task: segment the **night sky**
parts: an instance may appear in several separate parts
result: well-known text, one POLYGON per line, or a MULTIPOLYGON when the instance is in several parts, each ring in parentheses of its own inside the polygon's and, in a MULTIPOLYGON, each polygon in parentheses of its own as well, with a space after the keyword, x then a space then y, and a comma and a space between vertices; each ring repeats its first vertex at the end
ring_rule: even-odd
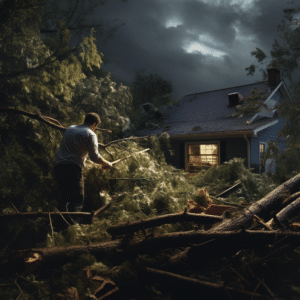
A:
MULTIPOLYGON (((267 57, 261 67, 265 69, 270 62, 270 51, 275 38, 282 44, 284 40, 280 39, 281 32, 277 31, 278 24, 282 24, 284 14, 283 9, 292 8, 297 8, 297 1, 277 0, 130 0, 126 3, 116 0, 111 0, 104 7, 100 6, 95 15, 101 18, 109 24, 126 24, 120 27, 114 37, 105 43, 97 41, 98 51, 103 53, 112 62, 101 67, 126 84, 133 82, 135 70, 145 69, 146 74, 155 73, 172 83, 174 100, 188 94, 203 92, 253 83, 263 80, 262 73, 257 69, 254 76, 247 76, 246 68, 252 64, 259 65, 257 59, 249 54, 257 47, 264 51, 267 57)), ((297 78, 298 72, 292 78, 297 78)), ((286 78, 285 82, 290 85, 286 78)))

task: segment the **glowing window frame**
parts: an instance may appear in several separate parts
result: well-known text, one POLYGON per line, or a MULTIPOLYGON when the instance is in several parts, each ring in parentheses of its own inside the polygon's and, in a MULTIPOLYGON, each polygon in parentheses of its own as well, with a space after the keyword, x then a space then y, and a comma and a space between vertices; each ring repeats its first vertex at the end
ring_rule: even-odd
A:
POLYGON ((206 144, 210 145, 213 144, 217 145, 218 152, 217 157, 217 165, 221 164, 220 163, 220 142, 218 141, 210 141, 204 142, 198 141, 200 142, 186 142, 185 145, 185 171, 187 171, 187 169, 189 161, 189 152, 188 154, 189 145, 208 145, 206 144))

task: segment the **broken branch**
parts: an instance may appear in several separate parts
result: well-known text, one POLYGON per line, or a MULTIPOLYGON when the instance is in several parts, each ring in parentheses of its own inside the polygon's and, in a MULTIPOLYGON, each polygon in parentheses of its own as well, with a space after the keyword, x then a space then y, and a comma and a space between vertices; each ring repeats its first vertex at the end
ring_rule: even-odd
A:
POLYGON ((187 213, 181 213, 165 215, 156 217, 149 219, 137 221, 133 222, 129 224, 124 222, 114 225, 107 229, 107 232, 114 236, 132 233, 141 230, 142 228, 146 229, 158 226, 165 224, 169 224, 179 222, 194 222, 200 224, 214 224, 223 220, 223 218, 219 216, 216 216, 200 214, 191 213, 185 212, 187 213))
POLYGON ((51 213, 45 212, 29 212, 19 213, 21 212, 10 214, 4 214, 0 215, 0 222, 3 221, 20 220, 30 218, 45 218, 50 216, 56 218, 67 215, 70 216, 79 216, 81 217, 84 224, 90 224, 95 216, 100 214, 103 211, 108 208, 112 204, 107 204, 105 207, 101 207, 100 209, 93 213, 85 212, 49 212, 51 213))
POLYGON ((210 299, 228 299, 228 296, 226 292, 240 299, 251 299, 254 294, 255 299, 275 299, 272 297, 266 296, 230 287, 227 287, 220 284, 207 282, 172 273, 147 267, 143 270, 142 274, 144 278, 157 281, 161 281, 170 285, 170 288, 178 290, 178 291, 184 289, 185 293, 187 291, 194 295, 196 294, 199 295, 203 294, 210 295, 210 299))
MULTIPOLYGON (((19 109, 15 109, 0 107, 0 113, 11 113, 23 115, 36 120, 49 126, 53 128, 61 131, 65 131, 67 128, 61 125, 56 124, 54 123, 55 121, 59 123, 58 121, 54 119, 47 116, 44 116, 40 114, 35 114, 24 111, 19 109)), ((111 133, 111 131, 106 129, 97 128, 96 130, 108 133, 111 133)))
POLYGON ((273 230, 270 226, 262 221, 258 216, 254 214, 253 217, 254 219, 266 229, 269 230, 273 230))

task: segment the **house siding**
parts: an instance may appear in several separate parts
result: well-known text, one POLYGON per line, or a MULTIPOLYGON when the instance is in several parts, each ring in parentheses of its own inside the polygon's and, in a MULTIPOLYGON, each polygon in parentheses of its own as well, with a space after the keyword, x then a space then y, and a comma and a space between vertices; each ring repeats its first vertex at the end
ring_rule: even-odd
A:
MULTIPOLYGON (((254 164, 259 164, 259 144, 260 142, 264 142, 268 143, 268 142, 276 139, 278 131, 284 127, 285 120, 284 118, 280 118, 278 123, 261 131, 257 133, 257 137, 251 137, 251 151, 250 149, 251 155, 251 163, 254 164)), ((282 152, 286 149, 286 139, 284 136, 281 143, 277 142, 277 144, 282 152)))

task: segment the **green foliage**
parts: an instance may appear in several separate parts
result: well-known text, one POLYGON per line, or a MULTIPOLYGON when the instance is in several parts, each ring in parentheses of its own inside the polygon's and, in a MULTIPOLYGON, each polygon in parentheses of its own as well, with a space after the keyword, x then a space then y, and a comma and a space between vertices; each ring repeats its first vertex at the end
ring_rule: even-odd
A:
POLYGON ((72 100, 72 106, 76 109, 81 109, 87 112, 93 111, 99 114, 101 121, 101 127, 111 130, 113 133, 109 135, 106 133, 100 133, 98 139, 105 143, 120 137, 122 136, 124 131, 129 127, 130 123, 129 115, 131 111, 132 103, 132 97, 129 88, 121 84, 117 87, 115 82, 111 81, 110 73, 106 74, 104 73, 103 77, 96 78, 96 77, 92 75, 88 78, 77 83, 74 90, 75 95, 72 100))
POLYGON ((230 193, 226 200, 228 202, 237 204, 242 201, 243 203, 255 201, 259 200, 276 188, 280 184, 275 184, 271 178, 264 173, 261 175, 252 173, 252 169, 247 169, 244 164, 244 159, 238 158, 234 158, 223 164, 215 166, 199 174, 201 175, 191 177, 189 181, 197 187, 206 187, 210 195, 216 196, 220 192, 226 189, 226 187, 230 187, 240 181, 241 185, 237 191, 230 193))

